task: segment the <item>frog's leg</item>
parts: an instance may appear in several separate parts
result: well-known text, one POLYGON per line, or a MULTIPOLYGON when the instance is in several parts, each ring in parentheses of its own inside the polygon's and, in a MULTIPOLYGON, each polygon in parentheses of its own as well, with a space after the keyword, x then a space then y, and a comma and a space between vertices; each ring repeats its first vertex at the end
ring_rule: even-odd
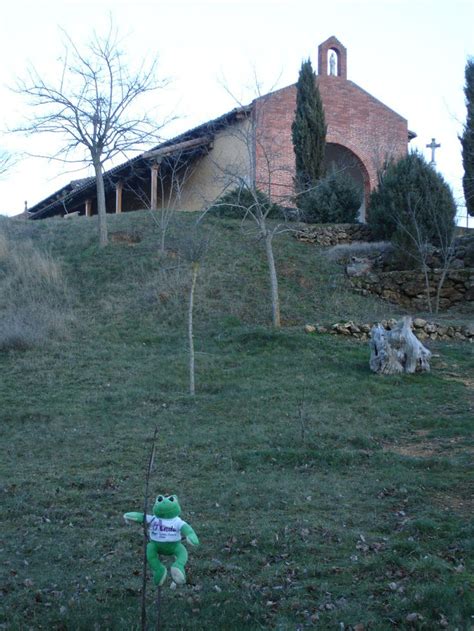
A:
POLYGON ((153 578, 155 585, 159 586, 163 585, 167 575, 167 569, 161 562, 158 555, 158 543, 151 541, 147 545, 146 554, 148 562, 153 572, 153 578))
POLYGON ((176 558, 175 562, 171 565, 171 575, 176 584, 184 584, 186 580, 185 566, 188 559, 188 554, 186 549, 183 544, 177 543, 173 554, 176 558))

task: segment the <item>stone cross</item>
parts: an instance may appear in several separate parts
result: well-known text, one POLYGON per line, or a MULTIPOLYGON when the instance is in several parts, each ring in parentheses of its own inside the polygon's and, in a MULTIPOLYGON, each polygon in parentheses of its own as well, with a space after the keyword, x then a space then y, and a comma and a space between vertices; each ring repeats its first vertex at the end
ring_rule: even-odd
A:
POLYGON ((432 139, 431 143, 426 145, 427 148, 431 149, 431 158, 430 165, 435 166, 436 164, 435 157, 435 153, 436 149, 441 147, 441 145, 436 143, 435 138, 432 138, 432 139))

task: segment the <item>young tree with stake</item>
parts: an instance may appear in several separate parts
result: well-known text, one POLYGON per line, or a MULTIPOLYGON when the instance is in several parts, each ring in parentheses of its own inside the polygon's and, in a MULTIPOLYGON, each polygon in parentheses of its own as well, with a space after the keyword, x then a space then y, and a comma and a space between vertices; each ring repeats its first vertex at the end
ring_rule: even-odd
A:
POLYGON ((189 367, 189 392, 191 396, 195 396, 195 361, 194 338, 194 305, 196 284, 201 263, 206 253, 208 246, 208 241, 206 237, 200 233, 196 226, 191 231, 182 238, 179 244, 179 252, 183 259, 191 264, 191 281, 189 291, 188 313, 187 324, 188 325, 189 367))

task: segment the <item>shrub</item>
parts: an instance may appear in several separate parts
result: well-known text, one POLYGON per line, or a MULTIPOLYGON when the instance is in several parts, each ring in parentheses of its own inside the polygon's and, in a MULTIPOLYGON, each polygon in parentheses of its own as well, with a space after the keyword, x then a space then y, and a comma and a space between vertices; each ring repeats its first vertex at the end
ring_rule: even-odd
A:
POLYGON ((218 217, 244 218, 248 212, 260 207, 261 211, 269 217, 282 217, 283 211, 279 205, 272 203, 267 195, 263 191, 243 188, 236 188, 222 195, 209 210, 218 217))
POLYGON ((70 301, 70 295, 59 265, 47 254, 36 249, 30 241, 22 242, 10 241, 5 235, 0 233, 0 350, 20 350, 35 346, 39 346, 51 339, 66 336, 73 319, 70 301))
POLYGON ((422 155, 414 152, 396 162, 390 162, 379 177, 380 181, 379 187, 372 192, 369 205, 368 222, 377 238, 392 241, 403 249, 412 250, 416 239, 418 245, 425 242, 439 247, 450 241, 455 225, 456 207, 451 190, 441 175, 427 163, 422 155))
POLYGON ((302 195, 298 205, 302 212, 302 220, 311 223, 352 223, 356 222, 362 199, 362 194, 359 188, 352 178, 341 172, 333 172, 323 179, 311 190, 302 195))

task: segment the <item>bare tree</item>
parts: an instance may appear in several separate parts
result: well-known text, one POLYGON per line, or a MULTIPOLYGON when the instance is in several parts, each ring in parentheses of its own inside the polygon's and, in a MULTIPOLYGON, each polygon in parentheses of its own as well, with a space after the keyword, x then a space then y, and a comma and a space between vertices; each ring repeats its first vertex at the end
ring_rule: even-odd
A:
POLYGON ((194 170, 194 165, 192 161, 187 160, 185 155, 184 157, 181 152, 177 155, 172 156, 172 159, 165 159, 162 163, 158 178, 161 194, 161 211, 159 215, 160 229, 160 252, 163 254, 165 250, 166 237, 169 226, 176 212, 180 207, 183 198, 183 194, 185 187, 188 183, 194 170))
POLYGON ((158 183, 160 199, 160 208, 158 213, 152 212, 151 216, 159 228, 160 236, 160 253, 164 255, 166 248, 166 238, 169 227, 177 210, 179 210, 181 206, 185 189, 188 185, 195 168, 195 163, 189 159, 185 151, 180 150, 158 159, 158 183))
MULTIPOLYGON (((275 183, 282 172, 291 173, 291 166, 283 161, 279 133, 271 131, 273 127, 264 125, 266 96, 258 96, 250 107, 239 106, 244 114, 244 120, 237 124, 229 124, 226 132, 233 140, 237 157, 234 162, 225 164, 216 161, 215 164, 222 187, 222 193, 233 191, 233 198, 230 204, 242 218, 242 227, 246 229, 253 224, 250 230, 264 246, 268 269, 271 301, 272 323, 275 328, 280 328, 281 322, 280 303, 277 272, 273 248, 273 241, 275 236, 290 229, 281 215, 282 221, 272 221, 275 205, 271 201, 274 196, 275 183)), ((278 202, 289 205, 294 196, 292 187, 279 196, 278 202)), ((222 203, 216 199, 210 206, 215 209, 222 203)), ((224 205, 229 206, 227 200, 224 205)))
POLYGON ((96 179, 97 201, 99 221, 99 242, 102 247, 108 243, 104 178, 104 164, 119 156, 126 156, 129 151, 142 149, 144 144, 155 138, 161 126, 142 110, 137 112, 137 101, 149 93, 163 87, 167 82, 156 80, 156 59, 147 66, 143 65, 136 71, 130 72, 116 31, 112 25, 105 37, 94 34, 88 44, 81 49, 66 35, 65 53, 61 60, 61 68, 56 81, 49 81, 32 66, 26 80, 19 81, 16 91, 26 96, 35 110, 35 115, 24 125, 14 130, 28 134, 47 133, 59 134, 65 141, 54 155, 41 156, 69 163, 92 165, 96 179))
POLYGON ((395 222, 398 230, 403 236, 407 247, 403 248, 403 254, 415 261, 422 273, 424 278, 427 305, 430 313, 438 313, 440 304, 441 292, 455 254, 455 232, 452 221, 444 215, 435 211, 433 207, 425 202, 421 197, 414 197, 407 194, 404 216, 397 212, 393 212, 392 218, 395 222), (425 228, 427 214, 429 217, 430 225, 436 236, 437 247, 433 246, 425 228))
POLYGON ((0 177, 4 175, 14 164, 14 160, 12 154, 11 154, 5 150, 0 149, 0 177))

